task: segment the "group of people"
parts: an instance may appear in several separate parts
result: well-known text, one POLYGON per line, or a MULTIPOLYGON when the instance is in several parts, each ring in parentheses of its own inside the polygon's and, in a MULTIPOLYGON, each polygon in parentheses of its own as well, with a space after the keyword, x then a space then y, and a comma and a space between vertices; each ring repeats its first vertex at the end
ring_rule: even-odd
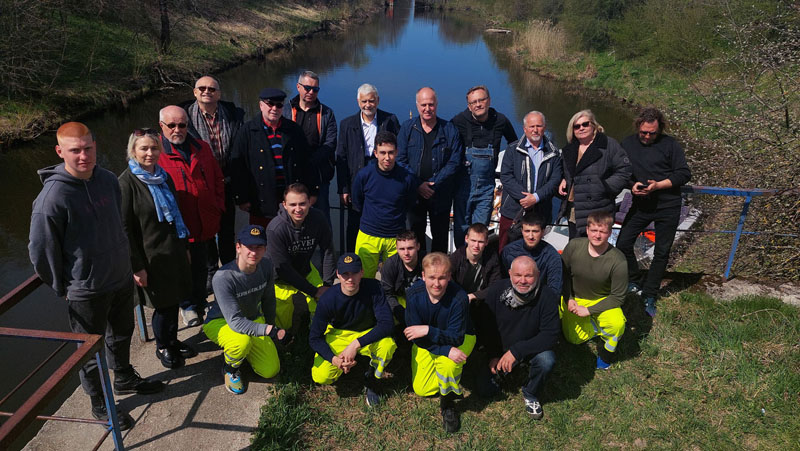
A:
MULTIPOLYGON (((103 335, 115 393, 154 393, 163 389, 163 383, 140 377, 129 362, 134 297, 154 309, 152 321, 157 357, 166 368, 178 368, 198 352, 177 338, 179 315, 188 327, 200 326, 207 337, 223 349, 225 387, 234 394, 244 393, 247 386, 240 369, 246 359, 256 374, 269 379, 280 371, 279 348, 292 340, 295 298, 305 299, 311 318, 309 343, 316 354, 310 371, 315 382, 328 385, 353 369, 360 355, 370 361, 364 379, 366 403, 379 404, 382 379, 397 347, 409 347, 413 390, 421 396, 440 395, 443 427, 452 433, 460 426, 455 400, 462 395, 461 374, 465 361, 476 349, 478 392, 490 395, 498 390, 500 377, 523 363, 530 369, 523 391, 526 412, 538 420, 544 414, 536 394, 555 363, 554 347, 561 335, 574 344, 601 337, 596 368, 608 369, 626 323, 621 307, 627 292, 639 292, 651 317, 678 223, 681 187, 691 177, 681 146, 664 132, 665 119, 657 109, 647 108, 636 118, 637 133, 620 143, 606 135, 590 110, 576 112, 567 126, 567 145, 561 150, 551 141, 544 114, 534 110, 523 117, 524 136, 518 139, 510 120, 492 108, 488 88, 479 85, 466 92, 467 108, 450 121, 437 117, 437 93, 427 86, 416 92, 417 116, 401 124, 395 115, 379 109, 378 89, 367 83, 357 89, 358 112, 337 124, 332 109, 318 101, 319 75, 307 70, 298 76, 297 95, 286 103, 286 93, 273 87, 259 93, 259 115, 245 122, 243 109, 222 100, 219 80, 206 75, 195 82, 194 101, 165 107, 159 111, 159 129, 142 128, 132 131, 127 146, 128 168, 118 177, 96 165, 95 137, 83 123, 69 122, 58 128, 56 152, 64 163, 38 171, 44 185, 32 208, 29 253, 37 275, 68 301, 71 330, 103 335), (328 187, 334 176, 348 219, 345 248, 337 260, 330 224, 328 187), (653 261, 641 287, 633 242, 654 221, 657 241, 653 261), (497 245, 490 243, 489 229, 501 139, 508 142, 500 168, 503 189, 497 245), (630 187, 634 199, 615 247, 609 244, 617 194, 630 187), (543 239, 547 226, 560 216, 568 220, 571 240, 561 255, 543 239), (236 207, 249 214, 249 225, 235 233, 236 207), (447 256, 451 210, 456 251, 447 256), (425 230, 431 227, 431 252, 426 249, 425 230), (556 214, 555 198, 563 199, 556 214)), ((108 419, 95 360, 90 360, 79 373, 96 419, 108 419)), ((123 411, 119 423, 126 430, 133 420, 123 411)))

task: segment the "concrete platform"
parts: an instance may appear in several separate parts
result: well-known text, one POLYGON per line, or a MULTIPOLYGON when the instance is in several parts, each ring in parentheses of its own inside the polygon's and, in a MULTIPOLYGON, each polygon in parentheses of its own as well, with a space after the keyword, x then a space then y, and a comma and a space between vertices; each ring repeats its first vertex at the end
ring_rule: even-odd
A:
MULTIPOLYGON (((122 433, 125 449, 156 450, 172 449, 177 450, 236 450, 248 448, 252 431, 257 425, 261 407, 271 395, 273 383, 254 374, 248 365, 244 365, 242 373, 250 385, 244 395, 234 395, 225 389, 221 372, 222 362, 221 349, 207 339, 199 327, 183 328, 179 332, 179 339, 193 345, 200 355, 188 360, 184 367, 173 370, 165 369, 155 355, 155 341, 142 343, 135 332, 131 348, 131 362, 143 377, 153 377, 167 384, 163 392, 155 395, 129 395, 117 397, 117 402, 132 415, 135 421, 134 427, 122 433)), ((48 421, 24 449, 29 450, 91 450, 105 431, 100 425, 53 421, 48 421)), ((91 418, 89 399, 79 386, 55 414, 61 416, 91 418)), ((113 438, 109 435, 99 449, 114 450, 113 438)), ((152 312, 146 308, 148 321, 152 312)))

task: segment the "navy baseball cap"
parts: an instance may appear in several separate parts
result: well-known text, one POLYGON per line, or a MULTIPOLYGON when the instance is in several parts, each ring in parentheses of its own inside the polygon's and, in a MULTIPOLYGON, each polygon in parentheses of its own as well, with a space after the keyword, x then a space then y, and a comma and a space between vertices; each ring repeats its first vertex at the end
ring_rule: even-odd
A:
POLYGON ((353 253, 344 253, 339 259, 337 265, 337 273, 342 274, 349 272, 354 273, 362 271, 362 264, 361 260, 357 254, 353 253))
POLYGON ((257 225, 248 225, 241 229, 237 236, 237 241, 243 245, 247 246, 260 245, 267 245, 265 230, 263 226, 257 225))
POLYGON ((261 100, 282 100, 286 98, 286 93, 280 89, 274 88, 265 88, 260 91, 259 96, 261 100))

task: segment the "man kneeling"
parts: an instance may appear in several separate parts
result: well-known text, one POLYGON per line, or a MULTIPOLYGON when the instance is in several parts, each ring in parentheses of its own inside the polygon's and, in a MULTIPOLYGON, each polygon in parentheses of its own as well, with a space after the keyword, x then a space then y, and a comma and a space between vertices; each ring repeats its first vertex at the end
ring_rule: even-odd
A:
POLYGON ((541 283, 540 273, 533 259, 527 256, 519 256, 513 260, 509 274, 510 278, 497 281, 490 286, 484 302, 477 306, 476 329, 488 355, 488 365, 478 369, 479 389, 486 396, 496 392, 498 385, 496 375, 506 375, 523 362, 530 364, 528 379, 522 389, 526 412, 537 420, 543 418, 543 411, 536 394, 555 364, 555 354, 552 349, 558 341, 560 326, 558 313, 559 295, 546 285, 541 283))
POLYGON ((371 367, 364 375, 367 406, 374 406, 380 403, 377 386, 396 349, 396 345, 391 336, 393 325, 392 315, 379 281, 372 279, 364 279, 361 259, 355 253, 346 253, 339 258, 337 265, 337 273, 340 283, 328 289, 320 299, 310 328, 309 344, 316 353, 311 371, 312 378, 316 383, 325 385, 333 383, 344 373, 349 373, 356 364, 357 353, 370 358, 371 367))
POLYGON ((441 395, 440 404, 444 429, 448 432, 456 432, 460 426, 460 420, 455 408, 455 399, 463 394, 460 381, 464 363, 474 347, 476 339, 473 332, 468 312, 469 301, 466 292, 451 280, 451 264, 449 258, 443 253, 435 252, 423 258, 422 281, 417 282, 406 292, 407 300, 405 337, 412 342, 412 372, 413 388, 416 394, 423 396, 441 395))
POLYGON ((563 334, 570 343, 579 344, 599 335, 604 343, 603 347, 598 346, 597 369, 608 369, 620 338, 624 332, 626 319, 621 308, 627 290, 628 278, 627 263, 623 253, 608 243, 614 217, 608 212, 597 211, 589 214, 586 227, 587 237, 572 239, 561 254, 564 265, 564 281, 563 298, 566 302, 561 304, 563 334))
POLYGON ((212 284, 216 301, 207 316, 203 331, 211 341, 223 348, 225 380, 226 388, 234 394, 241 394, 247 391, 239 369, 245 359, 249 361, 255 373, 265 378, 274 377, 280 369, 280 365, 274 339, 281 343, 287 340, 286 331, 272 324, 275 317, 275 298, 272 262, 264 256, 266 249, 266 235, 263 226, 249 225, 239 232, 236 245, 236 259, 222 266, 213 277, 212 284))

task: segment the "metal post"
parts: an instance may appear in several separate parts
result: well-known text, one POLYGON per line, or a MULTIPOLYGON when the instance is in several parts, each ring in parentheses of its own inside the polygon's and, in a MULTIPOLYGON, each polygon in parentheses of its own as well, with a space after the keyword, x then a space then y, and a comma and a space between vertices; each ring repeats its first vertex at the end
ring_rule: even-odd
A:
POLYGON ((341 198, 340 196, 339 213, 339 252, 343 254, 347 251, 345 240, 346 233, 345 222, 345 212, 347 208, 344 203, 341 202, 341 198))
POLYGON ((110 426, 116 450, 120 451, 124 451, 124 447, 121 434, 114 396, 111 383, 109 376, 107 363, 102 355, 102 351, 98 351, 95 355, 98 365, 98 371, 100 372, 101 380, 106 407, 110 423, 110 426))
POLYGON ((746 195, 745 200, 734 237, 731 249, 724 273, 724 279, 727 280, 730 278, 730 273, 739 242, 752 198, 752 195, 746 195))

